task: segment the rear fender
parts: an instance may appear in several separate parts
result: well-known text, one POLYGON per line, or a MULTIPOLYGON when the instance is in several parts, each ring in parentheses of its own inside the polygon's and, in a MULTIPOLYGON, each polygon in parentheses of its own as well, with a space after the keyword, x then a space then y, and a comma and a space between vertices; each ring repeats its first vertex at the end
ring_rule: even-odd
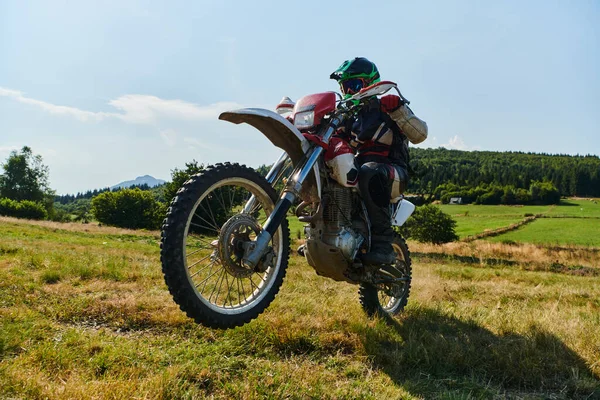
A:
MULTIPOLYGON (((237 124, 246 123, 256 128, 272 142, 276 146, 280 148, 288 154, 295 168, 303 161, 305 153, 311 148, 311 143, 307 141, 298 129, 286 119, 274 112, 269 110, 256 108, 246 108, 224 112, 220 114, 219 119, 237 124)), ((319 164, 316 162, 313 168, 313 173, 306 182, 302 190, 301 196, 304 201, 308 201, 315 202, 320 200, 321 192, 321 186, 319 168, 319 164)))

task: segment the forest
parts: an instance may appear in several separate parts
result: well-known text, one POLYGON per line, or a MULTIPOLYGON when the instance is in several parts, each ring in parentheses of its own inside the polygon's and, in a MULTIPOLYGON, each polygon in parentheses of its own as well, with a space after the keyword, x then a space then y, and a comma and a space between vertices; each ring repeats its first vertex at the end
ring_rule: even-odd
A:
POLYGON ((550 182, 558 191, 561 196, 600 197, 600 157, 593 155, 580 156, 562 155, 551 155, 540 153, 472 151, 449 150, 442 148, 430 149, 410 148, 412 174, 408 191, 415 194, 432 195, 440 185, 453 185, 464 190, 475 189, 479 187, 512 187, 514 191, 521 189, 529 191, 533 182, 550 182))

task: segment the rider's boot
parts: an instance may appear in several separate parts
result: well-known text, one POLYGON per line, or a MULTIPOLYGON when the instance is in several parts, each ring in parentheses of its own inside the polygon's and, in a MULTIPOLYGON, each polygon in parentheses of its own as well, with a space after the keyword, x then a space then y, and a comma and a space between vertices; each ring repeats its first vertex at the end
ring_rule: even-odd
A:
POLYGON ((390 206, 391 185, 392 181, 390 178, 390 168, 388 165, 374 162, 369 162, 362 165, 359 174, 359 189, 367 210, 368 215, 371 223, 371 247, 370 251, 361 257, 363 263, 367 265, 381 265, 393 263, 396 257, 392 247, 392 242, 394 238, 394 232, 391 225, 390 206))
POLYGON ((396 255, 393 249, 391 242, 388 237, 380 236, 374 236, 373 239, 371 248, 369 252, 365 254, 363 254, 361 258, 364 264, 372 266, 377 265, 391 264, 396 260, 396 255))

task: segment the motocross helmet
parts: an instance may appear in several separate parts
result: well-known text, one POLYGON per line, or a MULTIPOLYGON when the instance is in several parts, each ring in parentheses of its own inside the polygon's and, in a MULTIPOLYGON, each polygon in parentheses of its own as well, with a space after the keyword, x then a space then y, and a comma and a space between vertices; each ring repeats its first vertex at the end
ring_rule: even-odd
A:
POLYGON ((345 98, 350 97, 365 87, 369 86, 380 81, 380 76, 377 68, 375 64, 367 59, 362 57, 357 57, 352 60, 347 60, 335 71, 330 75, 330 79, 334 79, 340 84, 340 88, 345 98))

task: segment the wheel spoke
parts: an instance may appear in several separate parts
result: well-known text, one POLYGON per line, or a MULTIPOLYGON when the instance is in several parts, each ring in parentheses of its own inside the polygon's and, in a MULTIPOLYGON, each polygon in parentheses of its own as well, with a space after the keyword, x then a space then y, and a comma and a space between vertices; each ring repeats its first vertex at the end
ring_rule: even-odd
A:
POLYGON ((188 265, 188 270, 190 269, 199 263, 205 260, 210 257, 210 253, 209 255, 203 258, 189 266, 188 265))
POLYGON ((196 254, 201 251, 203 250, 207 250, 209 249, 205 248, 202 247, 195 251, 193 251, 190 253, 186 253, 186 257, 188 257, 192 255, 196 254))
MULTIPOLYGON (((210 295, 208 300, 211 301, 214 293, 217 288, 217 284, 218 285, 221 280, 222 282, 223 275, 227 272, 223 269, 221 269, 221 274, 217 280, 217 281, 210 295)), ((218 294, 220 290, 220 284, 219 286, 219 290, 217 290, 217 297, 218 299, 218 294)))
POLYGON ((220 195, 219 197, 216 193, 215 196, 219 202, 226 214, 225 216, 227 217, 232 210, 231 208, 227 208, 223 199, 222 192, 223 188, 219 188, 218 191, 220 195))
POLYGON ((216 225, 216 221, 214 225, 202 217, 197 213, 194 213, 194 217, 196 217, 200 219, 209 225, 211 227, 193 223, 190 224, 200 228, 212 230, 218 233, 219 232, 219 228, 216 225))
MULTIPOLYGON (((205 239, 201 237, 197 236, 192 236, 192 238, 201 242, 211 247, 206 248, 202 248, 202 249, 207 250, 209 250, 213 248, 212 243, 209 242, 205 239)), ((190 224, 194 225, 193 223, 190 224)))
POLYGON ((240 286, 240 279, 236 277, 235 279, 236 281, 238 297, 238 301, 241 305, 240 297, 241 295, 240 286))
MULTIPOLYGON (((230 287, 228 276, 229 274, 226 273, 225 276, 227 290, 227 294, 224 301, 223 306, 224 307, 225 307, 228 299, 229 299, 230 305, 230 306, 234 306, 233 305, 231 302, 231 296, 230 298, 231 292, 231 285, 230 287)), ((233 281, 232 282, 233 284, 233 281)))
MULTIPOLYGON (((214 224, 213 226, 217 229, 217 233, 221 231, 220 230, 218 227, 218 223, 217 223, 212 211, 212 207, 210 205, 210 201, 207 206, 208 206, 209 213, 214 224)), ((203 211, 206 212, 206 210, 201 202, 199 206, 202 207, 203 211)), ((199 214, 194 214, 197 215, 199 214)))
POLYGON ((246 301, 247 297, 245 291, 244 284, 243 286, 243 281, 240 277, 239 280, 242 290, 244 298, 244 301, 246 301))
POLYGON ((266 282, 266 279, 264 278, 263 277, 261 274, 255 271, 254 273, 257 275, 258 275, 259 279, 264 282, 266 282))
POLYGON ((259 289, 257 285, 256 285, 252 279, 252 276, 249 276, 250 284, 251 282, 251 287, 254 287, 255 288, 253 292, 259 289))
POLYGON ((230 197, 229 195, 230 205, 230 209, 233 210, 234 206, 235 196, 235 192, 236 192, 235 188, 231 188, 229 189, 230 197))
POLYGON ((211 267, 208 277, 206 277, 203 281, 199 283, 195 286, 196 288, 202 284, 203 283, 205 284, 200 292, 200 294, 202 294, 208 282, 208 278, 209 279, 220 270, 217 269, 214 273, 211 273, 213 268, 215 264, 215 262, 211 262, 213 263, 209 264, 211 267))

